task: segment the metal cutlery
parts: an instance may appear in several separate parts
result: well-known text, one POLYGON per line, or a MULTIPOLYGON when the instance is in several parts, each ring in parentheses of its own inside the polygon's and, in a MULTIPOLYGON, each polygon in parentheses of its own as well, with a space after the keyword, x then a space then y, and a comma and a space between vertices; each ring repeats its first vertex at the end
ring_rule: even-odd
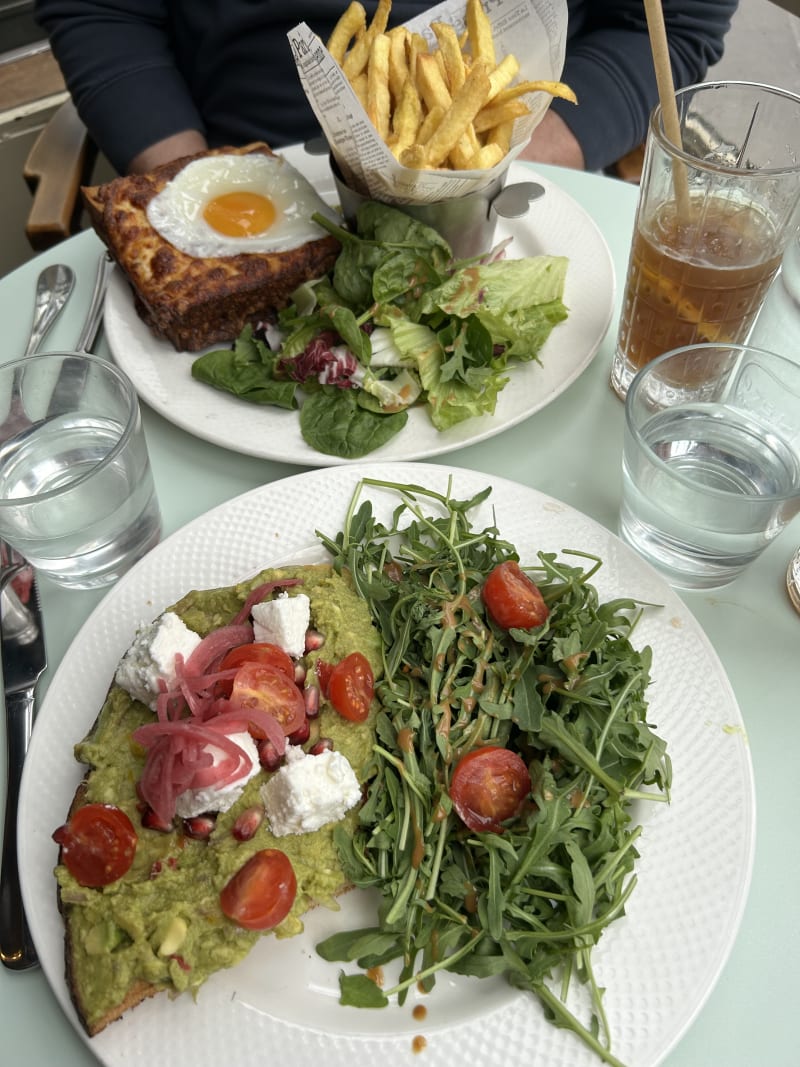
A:
MULTIPOLYGON (((39 277, 31 334, 24 356, 30 356, 37 352, 47 331, 64 306, 72 290, 74 275, 69 267, 58 265, 54 268, 46 268, 39 277)), ((87 353, 95 341, 103 313, 105 291, 113 262, 107 252, 99 258, 92 298, 73 352, 87 353)), ((85 367, 81 361, 67 356, 62 362, 58 377, 47 409, 46 418, 51 418, 67 410, 85 386, 85 367)), ((8 413, 5 419, 0 425, 0 443, 29 429, 34 425, 23 408, 20 398, 20 381, 23 370, 21 366, 14 375, 8 413)))
MULTIPOLYGON (((17 813, 22 771, 33 726, 35 689, 47 663, 38 590, 32 567, 29 602, 24 605, 7 584, 30 565, 11 547, 0 541, 0 658, 5 693, 8 768, 0 879, 0 963, 13 970, 25 970, 37 965, 38 960, 25 917, 20 888, 17 857, 17 813)), ((74 276, 67 266, 45 268, 39 276, 31 332, 24 356, 34 355, 72 291, 74 276)), ((75 350, 78 354, 88 352, 96 337, 103 311, 104 294, 112 265, 111 257, 104 253, 98 264, 93 294, 75 350)), ((68 358, 63 360, 47 412, 47 420, 60 413, 85 386, 83 361, 68 358)), ((9 412, 0 427, 0 442, 31 428, 32 424, 20 402, 18 380, 15 375, 9 412)))
POLYGON ((22 771, 33 724, 35 689, 47 663, 40 607, 35 575, 31 576, 30 593, 27 605, 12 601, 4 586, 29 564, 12 549, 8 549, 9 564, 0 570, 0 593, 5 593, 4 601, 25 614, 12 624, 10 609, 0 611, 0 656, 5 694, 7 743, 7 781, 2 853, 0 864, 0 962, 11 970, 25 970, 38 965, 38 959, 26 921, 22 902, 17 859, 17 813, 22 771))
MULTIPOLYGON (((5 696, 7 744, 7 780, 2 852, 0 863, 0 963, 13 970, 25 970, 37 965, 38 960, 28 928, 22 903, 17 857, 17 822, 18 798, 24 761, 32 731, 36 685, 46 666, 46 655, 37 587, 33 570, 24 558, 11 547, 0 541, 0 659, 5 696), (28 604, 23 604, 8 583, 28 568, 31 572, 28 604)), ((74 272, 63 263, 46 267, 38 277, 31 329, 24 356, 28 357, 37 352, 50 328, 64 307, 74 287, 74 272)), ((32 427, 20 399, 20 370, 13 378, 8 416, 0 426, 0 442, 32 427)), ((92 341, 98 327, 95 320, 92 341)))
MULTIPOLYGON (((75 346, 75 353, 88 353, 95 341, 103 313, 105 292, 114 260, 106 251, 99 258, 91 301, 78 339, 75 346)), ((63 361, 55 387, 48 406, 47 417, 51 418, 71 408, 84 387, 86 368, 84 361, 67 357, 63 361)))
POLYGON ((33 321, 27 346, 24 355, 29 355, 38 350, 46 335, 68 300, 73 290, 75 278, 72 269, 64 264, 57 264, 46 267, 42 270, 37 281, 33 321))
MULTIPOLYGON (((28 341, 23 357, 30 356, 38 350, 49 330, 64 307, 74 287, 74 273, 66 264, 55 264, 42 269, 37 281, 33 318, 28 341)), ((8 415, 0 426, 0 441, 13 436, 29 427, 30 421, 22 407, 20 385, 22 370, 18 369, 13 377, 8 415)))

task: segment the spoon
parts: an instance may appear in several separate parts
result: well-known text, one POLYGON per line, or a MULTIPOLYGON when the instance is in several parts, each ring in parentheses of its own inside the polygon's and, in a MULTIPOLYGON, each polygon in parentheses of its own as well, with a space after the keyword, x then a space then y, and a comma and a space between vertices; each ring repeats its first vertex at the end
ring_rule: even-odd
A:
MULTIPOLYGON (((64 307, 73 289, 75 277, 71 268, 63 264, 55 264, 42 269, 37 281, 33 317, 28 341, 22 358, 27 357, 37 352, 50 328, 64 307)), ((0 427, 0 443, 30 427, 31 423, 24 410, 21 398, 22 366, 17 365, 12 380, 8 412, 0 427)))
POLYGON ((33 320, 30 334, 24 356, 29 356, 38 350, 49 330, 65 305, 73 289, 75 277, 71 268, 64 264, 57 264, 46 267, 42 270, 37 281, 33 320))

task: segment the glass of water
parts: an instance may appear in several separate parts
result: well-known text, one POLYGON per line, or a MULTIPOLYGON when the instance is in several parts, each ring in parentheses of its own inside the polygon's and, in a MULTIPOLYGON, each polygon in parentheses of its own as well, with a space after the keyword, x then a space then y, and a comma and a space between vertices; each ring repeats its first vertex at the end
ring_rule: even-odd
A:
POLYGON ((112 583, 161 539, 161 520, 136 393, 128 378, 109 361, 86 353, 49 353, 27 357, 0 366, 0 535, 23 554, 36 569, 59 584, 73 588, 94 588, 112 583))
POLYGON ((646 366, 633 379, 626 398, 623 455, 623 486, 620 536, 662 572, 672 585, 692 589, 712 589, 733 581, 787 525, 800 509, 800 365, 776 354, 745 345, 699 344, 669 351, 646 366))

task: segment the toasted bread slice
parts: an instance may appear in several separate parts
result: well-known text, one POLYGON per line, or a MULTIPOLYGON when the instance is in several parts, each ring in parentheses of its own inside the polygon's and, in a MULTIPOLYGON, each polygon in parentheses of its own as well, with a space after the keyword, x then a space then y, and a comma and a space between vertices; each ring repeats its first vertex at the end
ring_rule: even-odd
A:
MULTIPOLYGON (((274 835, 266 817, 249 840, 241 840, 232 831, 239 815, 261 804, 260 790, 272 772, 260 769, 230 810, 219 813, 209 837, 193 837, 188 824, 179 818, 162 830, 145 825, 137 786, 146 753, 130 739, 134 729, 156 719, 155 713, 114 684, 88 736, 75 747, 75 757, 88 768, 68 814, 90 803, 112 804, 127 813, 138 836, 133 864, 123 876, 105 887, 93 888, 82 885, 59 858, 56 874, 59 907, 65 926, 65 970, 72 1001, 86 1033, 93 1036, 146 999, 164 991, 173 997, 185 991, 195 995, 212 973, 240 962, 266 932, 289 936, 302 931, 302 914, 318 904, 329 904, 349 886, 333 839, 336 828, 354 829, 358 815, 356 806, 340 820, 307 834, 274 835), (274 931, 247 930, 222 913, 219 892, 254 854, 265 849, 280 849, 290 858, 298 886, 292 911, 274 931)), ((380 639, 371 622, 368 609, 348 580, 326 565, 266 571, 247 582, 228 588, 191 592, 172 608, 201 637, 234 619, 250 592, 265 581, 298 577, 311 602, 311 625, 326 637, 323 648, 304 657, 310 670, 317 657, 333 663, 358 649, 380 670, 380 639)), ((331 738, 336 749, 346 756, 361 782, 374 739, 374 713, 365 723, 349 723, 323 700, 319 717, 310 721, 311 735, 303 747, 308 749, 321 737, 331 738)))
POLYGON ((158 337, 169 340, 178 351, 194 352, 220 342, 231 342, 248 323, 257 321, 286 306, 292 292, 305 281, 324 275, 334 264, 340 243, 329 234, 282 253, 247 253, 228 257, 202 258, 190 256, 166 241, 151 225, 146 214, 149 201, 186 165, 204 156, 224 153, 237 155, 256 154, 275 155, 265 143, 256 142, 240 148, 222 147, 172 161, 146 174, 120 177, 102 185, 81 188, 92 225, 131 284, 137 312, 158 337))

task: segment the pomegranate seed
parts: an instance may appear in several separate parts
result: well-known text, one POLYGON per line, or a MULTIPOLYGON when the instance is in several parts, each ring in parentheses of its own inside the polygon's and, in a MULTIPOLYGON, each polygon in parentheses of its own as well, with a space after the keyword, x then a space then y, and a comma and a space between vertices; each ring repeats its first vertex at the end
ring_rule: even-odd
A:
POLYGON ((191 838, 199 840, 207 840, 215 827, 216 821, 215 817, 208 815, 203 815, 183 819, 183 825, 184 833, 191 838))
MULTIPOLYGON (((151 866, 149 876, 151 880, 157 877, 164 870, 164 862, 160 859, 156 859, 151 866)), ((173 856, 169 856, 166 861, 166 866, 173 870, 177 865, 177 858, 173 856)))
POLYGON ((310 628, 306 633, 305 638, 305 652, 318 651, 325 645, 325 636, 318 631, 310 628))
POLYGON ((310 723, 307 717, 301 726, 300 726, 287 737, 288 744, 297 745, 302 744, 307 741, 310 735, 310 723))
POLYGON ((315 718, 319 715, 320 707, 320 691, 317 685, 312 684, 305 687, 303 691, 306 715, 309 720, 315 718))
POLYGON ((166 822, 158 817, 155 813, 152 808, 148 807, 143 811, 141 820, 143 827, 165 833, 170 833, 173 829, 173 825, 172 821, 166 822))
POLYGON ((330 751, 334 749, 334 743, 332 739, 327 737, 322 737, 309 749, 309 754, 314 755, 318 755, 325 751, 330 751))
POLYGON ((302 686, 306 680, 307 672, 306 666, 300 661, 296 661, 294 668, 294 678, 295 682, 298 686, 302 686))
POLYGON ((268 739, 264 739, 258 743, 259 760, 262 766, 268 771, 275 771, 280 767, 283 761, 283 755, 278 753, 273 742, 268 739))
POLYGON ((234 838, 240 841, 248 841, 254 836, 260 825, 263 820, 264 814, 263 808, 257 806, 253 806, 240 814, 235 821, 231 831, 234 838))

